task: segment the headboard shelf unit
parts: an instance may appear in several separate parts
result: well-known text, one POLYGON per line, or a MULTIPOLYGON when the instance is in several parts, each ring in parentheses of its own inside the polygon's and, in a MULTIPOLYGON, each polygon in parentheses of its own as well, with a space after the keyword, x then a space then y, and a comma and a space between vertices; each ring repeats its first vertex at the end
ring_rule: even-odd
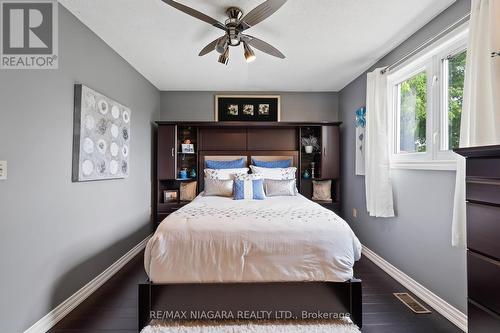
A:
POLYGON ((312 180, 332 180, 332 202, 317 202, 326 207, 340 214, 340 158, 339 151, 340 145, 339 128, 340 122, 319 122, 309 123, 287 122, 178 122, 158 121, 156 125, 155 183, 153 193, 156 193, 155 223, 159 223, 171 212, 185 204, 181 202, 173 203, 163 203, 163 190, 178 190, 181 182, 197 180, 198 193, 203 190, 203 173, 206 157, 214 156, 223 157, 245 157, 250 166, 252 157, 273 158, 290 158, 297 169, 297 185, 301 194, 312 199, 312 180), (308 154, 300 142, 303 137, 309 138, 311 135, 318 139, 318 146, 312 153, 308 154), (187 169, 189 178, 191 170, 196 169, 196 179, 179 179, 179 170, 187 169), (311 162, 315 163, 315 179, 304 179, 302 176, 305 170, 311 168, 311 162), (182 143, 189 139, 194 146, 194 153, 182 153, 182 143))
POLYGON ((179 173, 182 169, 187 169, 188 173, 188 177, 192 169, 196 169, 198 162, 197 155, 198 149, 198 128, 187 124, 185 125, 177 125, 177 145, 176 149, 177 153, 177 176, 179 173), (194 153, 182 153, 182 145, 187 139, 194 147, 194 153))

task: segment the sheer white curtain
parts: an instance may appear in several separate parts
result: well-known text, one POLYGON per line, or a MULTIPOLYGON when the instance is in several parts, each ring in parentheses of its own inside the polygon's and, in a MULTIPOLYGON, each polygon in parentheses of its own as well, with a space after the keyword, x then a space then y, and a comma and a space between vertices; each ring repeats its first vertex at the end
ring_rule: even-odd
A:
POLYGON ((367 209, 370 216, 381 217, 394 217, 393 200, 393 194, 390 176, 388 119, 387 75, 382 73, 382 68, 377 68, 367 76, 366 124, 365 161, 365 180, 367 209))
MULTIPOLYGON (((464 86, 464 99, 461 122, 460 147, 468 147, 500 144, 500 57, 492 57, 492 52, 500 51, 500 0, 472 0, 467 53, 465 81, 464 86)), ((458 156, 452 231, 452 246, 466 247, 466 216, 465 193, 465 158, 458 156)))

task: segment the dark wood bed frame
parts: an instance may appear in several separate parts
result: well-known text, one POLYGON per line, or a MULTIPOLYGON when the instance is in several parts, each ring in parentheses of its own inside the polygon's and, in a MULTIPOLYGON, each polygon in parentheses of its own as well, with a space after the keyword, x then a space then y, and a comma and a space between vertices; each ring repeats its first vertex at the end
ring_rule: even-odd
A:
POLYGON ((172 320, 198 320, 205 313, 231 313, 234 319, 248 319, 247 315, 266 312, 265 317, 257 319, 332 319, 344 317, 349 317, 358 327, 362 327, 362 299, 361 280, 353 279, 346 282, 274 282, 236 283, 186 283, 156 284, 149 281, 139 284, 139 331, 153 319, 172 320))
MULTIPOLYGON (((155 319, 166 320, 187 320, 208 319, 217 314, 217 319, 255 319, 246 317, 261 313, 263 316, 257 319, 323 319, 349 317, 358 327, 362 328, 362 303, 361 280, 354 278, 345 282, 314 281, 310 282, 196 283, 177 283, 159 284, 148 281, 139 284, 139 331, 155 319)), ((242 124, 228 123, 191 123, 197 128, 198 136, 197 150, 198 180, 202 183, 204 163, 205 156, 247 156, 248 161, 254 156, 291 156, 294 164, 301 171, 301 160, 300 135, 302 127, 319 126, 326 135, 322 145, 322 152, 330 154, 328 161, 324 163, 331 178, 339 178, 339 123, 285 123, 246 123, 242 124)), ((167 127, 165 133, 177 133, 176 126, 192 125, 188 123, 157 122, 160 134, 156 135, 156 181, 169 172, 175 180, 176 165, 164 165, 179 147, 178 140, 161 134, 161 126, 167 127), (166 139, 173 143, 162 148, 166 139)), ((340 198, 337 179, 337 200, 340 198)), ((301 179, 298 172, 298 187, 301 179)), ((153 193, 158 194, 158 190, 153 188, 153 193)), ((198 188, 202 191, 202 184, 198 188)))

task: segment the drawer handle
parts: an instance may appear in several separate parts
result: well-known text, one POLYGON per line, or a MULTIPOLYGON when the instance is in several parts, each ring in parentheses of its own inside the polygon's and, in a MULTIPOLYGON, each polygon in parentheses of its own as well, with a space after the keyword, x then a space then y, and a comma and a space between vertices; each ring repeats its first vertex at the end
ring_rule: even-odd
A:
POLYGON ((471 255, 481 259, 487 262, 496 266, 500 266, 500 262, 497 261, 485 256, 475 252, 468 250, 468 251, 471 255))
POLYGON ((174 157, 175 155, 175 148, 172 148, 171 151, 171 156, 174 157))
POLYGON ((495 179, 491 179, 475 177, 466 177, 466 182, 469 183, 477 184, 490 185, 500 186, 500 180, 495 179))

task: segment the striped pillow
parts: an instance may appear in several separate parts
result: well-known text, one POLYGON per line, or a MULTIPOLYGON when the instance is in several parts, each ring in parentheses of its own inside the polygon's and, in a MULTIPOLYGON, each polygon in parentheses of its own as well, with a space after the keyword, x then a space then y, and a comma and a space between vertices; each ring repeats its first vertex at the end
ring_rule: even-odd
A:
POLYGON ((249 179, 245 180, 239 179, 235 179, 233 186, 234 200, 264 200, 265 198, 263 183, 263 179, 249 179))

